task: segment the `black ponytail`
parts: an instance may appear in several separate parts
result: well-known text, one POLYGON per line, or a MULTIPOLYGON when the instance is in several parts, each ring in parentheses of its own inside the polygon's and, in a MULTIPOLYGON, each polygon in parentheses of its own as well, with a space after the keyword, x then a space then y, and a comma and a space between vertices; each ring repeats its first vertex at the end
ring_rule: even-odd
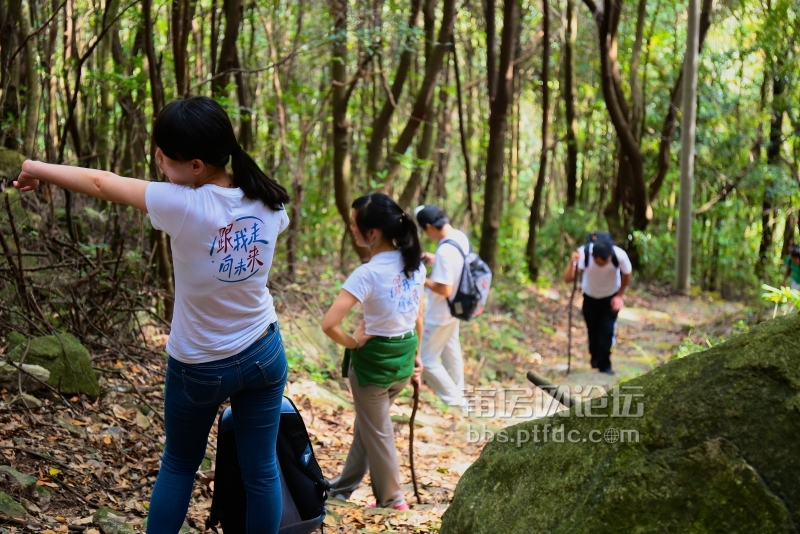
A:
POLYGON ((404 265, 404 274, 408 279, 419 269, 421 262, 422 249, 420 243, 416 224, 411 216, 403 211, 397 203, 390 197, 382 193, 371 193, 355 200, 351 206, 355 211, 355 223, 362 235, 366 235, 371 229, 379 229, 385 238, 391 241, 402 254, 404 265))
POLYGON ((254 200, 259 200, 273 210, 280 210, 290 199, 286 189, 262 171, 258 165, 238 144, 230 119, 220 104, 211 98, 200 96, 196 96, 171 102, 160 111, 153 128, 153 137, 156 144, 168 158, 180 161, 187 161, 198 159, 209 165, 222 169, 231 161, 234 185, 242 189, 245 196, 254 200))
POLYGON ((234 183, 237 187, 241 188, 245 196, 251 199, 260 200, 273 210, 277 211, 283 209, 283 205, 289 201, 290 197, 285 188, 276 181, 265 174, 251 156, 238 146, 231 155, 231 161, 234 183))

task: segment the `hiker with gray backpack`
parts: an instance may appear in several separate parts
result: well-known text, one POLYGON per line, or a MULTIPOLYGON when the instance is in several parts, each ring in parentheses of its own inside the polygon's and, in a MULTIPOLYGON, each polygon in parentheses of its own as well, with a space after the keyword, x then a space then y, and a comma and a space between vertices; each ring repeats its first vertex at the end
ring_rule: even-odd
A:
POLYGON ((573 252, 564 272, 564 281, 568 283, 575 281, 579 270, 583 272, 582 281, 584 300, 582 309, 588 332, 589 349, 591 356, 591 367, 607 374, 614 374, 610 359, 612 348, 615 342, 617 316, 624 304, 623 295, 632 276, 632 266, 626 251, 615 245, 610 234, 597 232, 589 235, 585 244, 573 252))
POLYGON ((424 381, 448 406, 465 407, 467 402, 464 393, 464 365, 459 336, 459 320, 470 320, 483 312, 491 282, 491 271, 479 256, 472 251, 468 237, 462 232, 454 228, 443 210, 435 205, 423 205, 415 209, 415 215, 420 229, 438 244, 435 254, 423 253, 423 262, 433 266, 431 274, 425 281, 428 302, 425 312, 421 351, 424 381))

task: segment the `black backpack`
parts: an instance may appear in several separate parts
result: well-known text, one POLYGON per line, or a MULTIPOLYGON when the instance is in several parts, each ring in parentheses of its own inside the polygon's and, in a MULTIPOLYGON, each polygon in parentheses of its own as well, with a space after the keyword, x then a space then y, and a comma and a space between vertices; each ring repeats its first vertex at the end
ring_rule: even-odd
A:
POLYGON ((617 257, 613 248, 615 245, 613 237, 610 233, 604 232, 595 232, 588 235, 584 247, 584 268, 587 268, 589 263, 590 245, 599 242, 606 242, 610 244, 612 248, 611 256, 610 257, 613 264, 616 268, 619 268, 619 262, 617 257))
MULTIPOLYGON (((314 455, 311 442, 302 418, 291 400, 284 396, 281 412, 276 448, 283 503, 283 510, 279 534, 308 534, 319 528, 327 513, 324 505, 330 485, 324 477, 314 455)), ((231 407, 225 409, 219 419, 214 488, 210 513, 205 526, 217 532, 216 527, 220 523, 225 534, 246 534, 246 495, 239 462, 231 407)))
POLYGON ((464 256, 464 263, 458 289, 454 295, 447 299, 451 313, 455 317, 462 320, 469 320, 478 316, 483 313, 487 299, 492 279, 492 274, 488 265, 475 253, 471 250, 466 254, 458 243, 451 239, 445 239, 438 245, 451 244, 464 256))

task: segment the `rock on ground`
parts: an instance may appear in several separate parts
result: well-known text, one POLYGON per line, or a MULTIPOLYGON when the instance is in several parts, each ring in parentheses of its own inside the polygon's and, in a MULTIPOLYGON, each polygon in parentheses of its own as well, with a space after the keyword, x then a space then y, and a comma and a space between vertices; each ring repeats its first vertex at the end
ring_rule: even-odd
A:
POLYGON ((15 367, 4 362, 0 361, 0 388, 5 388, 11 391, 17 391, 21 384, 23 391, 34 391, 45 387, 41 382, 48 383, 50 376, 50 372, 46 369, 38 365, 24 364, 20 365, 21 371, 15 367))
POLYGON ((37 479, 36 477, 20 472, 11 466, 4 465, 0 467, 0 473, 4 474, 14 481, 23 489, 27 490, 31 489, 36 485, 37 479))
POLYGON ((95 513, 93 517, 93 523, 100 528, 103 534, 135 534, 134 526, 125 523, 125 516, 107 507, 100 507, 95 513))
POLYGON ((100 394, 100 390, 97 378, 91 366, 91 358, 87 349, 72 334, 61 334, 32 338, 30 342, 16 343, 7 355, 8 359, 15 362, 23 360, 24 364, 37 365, 47 369, 50 373, 48 384, 63 393, 68 394, 81 393, 94 397, 100 394))
POLYGON ((770 321, 715 348, 670 362, 645 375, 622 384, 592 404, 594 417, 586 416, 586 403, 548 418, 526 422, 507 429, 505 444, 497 435, 459 482, 452 504, 443 517, 442 534, 561 532, 577 533, 616 532, 796 532, 800 524, 800 456, 797 445, 800 427, 800 314, 770 321), (626 397, 631 402, 629 415, 635 415, 642 402, 641 417, 613 417, 624 413, 626 395, 642 393, 642 397, 626 397), (543 441, 547 424, 548 440, 543 441))
POLYGON ((0 492, 0 513, 8 517, 18 519, 27 519, 29 516, 24 507, 10 496, 4 492, 0 492))

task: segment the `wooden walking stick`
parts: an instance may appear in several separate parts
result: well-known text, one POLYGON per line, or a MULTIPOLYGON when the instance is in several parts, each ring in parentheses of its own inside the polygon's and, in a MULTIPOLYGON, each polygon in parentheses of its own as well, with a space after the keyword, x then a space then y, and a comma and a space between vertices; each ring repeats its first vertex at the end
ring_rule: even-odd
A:
POLYGON ((422 500, 418 490, 417 482, 414 464, 414 435, 415 417, 417 412, 419 401, 419 384, 412 377, 413 393, 413 404, 412 411, 409 422, 410 426, 409 431, 409 460, 415 497, 416 497, 418 504, 422 504, 422 500))

